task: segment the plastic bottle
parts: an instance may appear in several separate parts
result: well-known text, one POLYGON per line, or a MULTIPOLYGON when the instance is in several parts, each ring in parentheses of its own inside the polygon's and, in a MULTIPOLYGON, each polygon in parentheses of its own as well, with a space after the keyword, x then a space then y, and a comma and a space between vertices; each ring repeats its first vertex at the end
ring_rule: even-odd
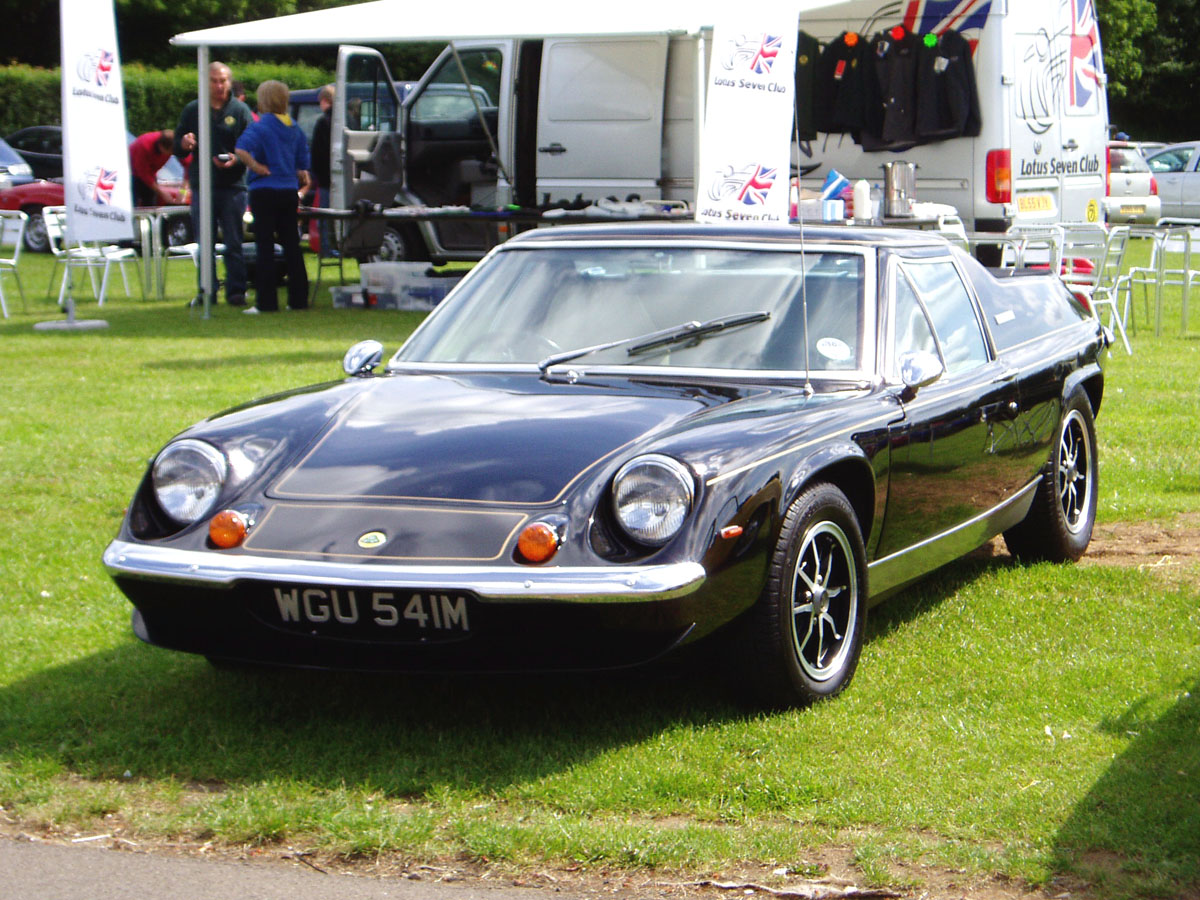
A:
POLYGON ((855 220, 861 222, 871 221, 872 215, 871 190, 869 183, 865 180, 860 179, 853 184, 853 215, 855 220))

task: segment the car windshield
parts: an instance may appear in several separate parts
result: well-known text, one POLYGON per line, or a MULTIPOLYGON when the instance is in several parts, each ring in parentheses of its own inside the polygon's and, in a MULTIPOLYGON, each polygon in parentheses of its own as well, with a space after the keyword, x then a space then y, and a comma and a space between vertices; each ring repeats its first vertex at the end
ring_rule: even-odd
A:
POLYGON ((15 151, 7 142, 0 140, 0 164, 6 167, 24 164, 24 158, 15 151))
POLYGON ((693 247, 632 246, 595 248, 582 245, 509 249, 488 260, 396 355, 394 362, 542 364, 544 369, 560 363, 581 367, 620 365, 748 370, 861 372, 864 322, 864 257, 856 253, 808 251, 803 253, 693 247), (809 340, 805 340, 806 312, 809 340))

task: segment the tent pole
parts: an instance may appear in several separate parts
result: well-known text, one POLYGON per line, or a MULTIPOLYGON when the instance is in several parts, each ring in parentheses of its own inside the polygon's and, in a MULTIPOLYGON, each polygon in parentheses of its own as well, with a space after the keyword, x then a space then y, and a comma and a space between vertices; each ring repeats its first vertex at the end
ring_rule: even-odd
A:
POLYGON ((199 234, 196 238, 200 248, 200 268, 201 290, 203 297, 203 319, 211 316, 211 306, 215 296, 215 277, 212 198, 211 133, 211 117, 209 80, 210 48, 206 45, 197 47, 198 85, 198 128, 196 154, 199 184, 193 186, 198 207, 199 234))

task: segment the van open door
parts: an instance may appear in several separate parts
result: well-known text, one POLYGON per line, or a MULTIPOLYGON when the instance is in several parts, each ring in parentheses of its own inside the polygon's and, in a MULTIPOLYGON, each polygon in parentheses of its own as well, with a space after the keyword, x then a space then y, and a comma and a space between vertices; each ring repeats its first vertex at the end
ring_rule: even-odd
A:
MULTIPOLYGON (((383 57, 371 48, 346 45, 339 48, 331 133, 331 204, 338 209, 351 209, 361 201, 391 207, 402 184, 404 151, 400 122, 400 100, 383 57)), ((358 257, 405 258, 399 230, 386 227, 382 221, 367 220, 344 222, 343 253, 358 257)))

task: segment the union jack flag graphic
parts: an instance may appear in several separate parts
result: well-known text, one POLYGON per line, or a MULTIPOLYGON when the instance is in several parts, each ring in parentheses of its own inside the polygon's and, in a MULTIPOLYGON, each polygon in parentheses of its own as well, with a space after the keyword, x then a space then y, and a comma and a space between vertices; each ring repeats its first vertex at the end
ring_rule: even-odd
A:
POLYGON ((96 83, 100 86, 107 86, 115 60, 115 53, 104 50, 100 50, 98 53, 95 76, 96 83))
POLYGON ((904 8, 903 25, 914 34, 942 34, 951 28, 957 30, 969 43, 974 52, 988 17, 992 0, 907 0, 904 8))
POLYGON ((1099 38, 1096 18, 1092 0, 1071 0, 1072 20, 1070 43, 1070 102, 1073 107, 1086 108, 1101 82, 1099 38))
POLYGON ((778 171, 777 167, 767 168, 757 164, 754 172, 746 181, 737 195, 739 200, 745 205, 753 206, 765 204, 769 193, 774 183, 778 171))
POLYGON ((94 201, 102 205, 111 205, 118 171, 101 168, 97 172, 93 195, 94 201))
POLYGON ((779 36, 764 34, 759 47, 749 66, 754 74, 763 75, 770 74, 774 62, 780 50, 783 38, 779 36))

